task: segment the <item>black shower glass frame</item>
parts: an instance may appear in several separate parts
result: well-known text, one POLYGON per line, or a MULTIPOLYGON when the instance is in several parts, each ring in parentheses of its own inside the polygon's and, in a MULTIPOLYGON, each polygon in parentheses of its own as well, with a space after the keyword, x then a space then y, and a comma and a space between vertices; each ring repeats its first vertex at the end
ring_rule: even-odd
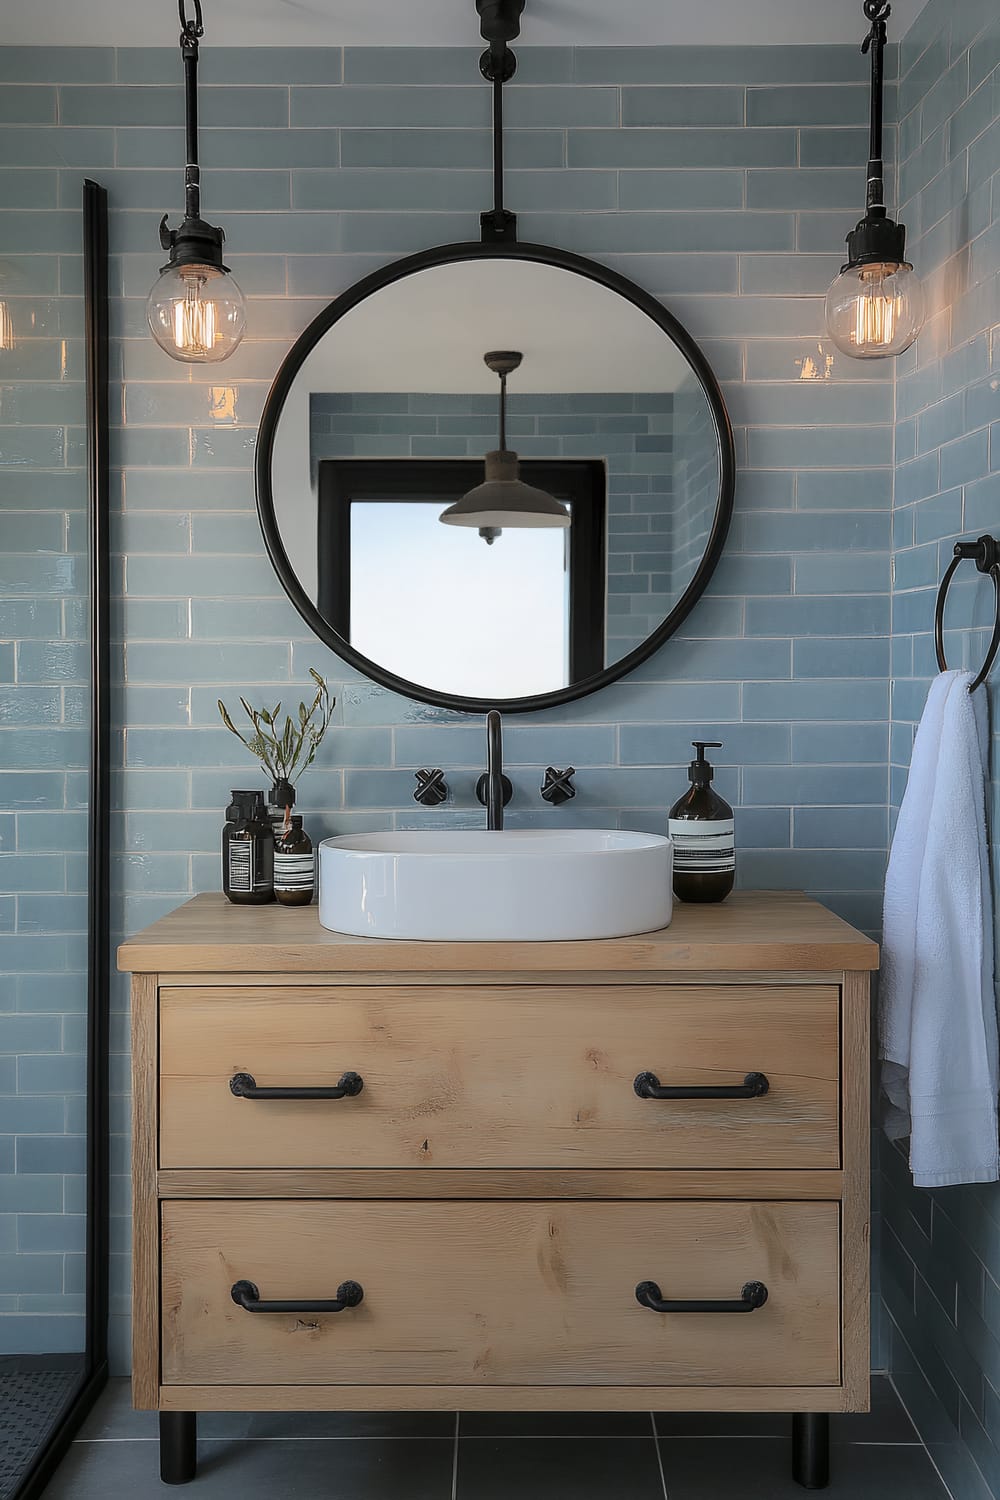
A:
POLYGON ((85 1346, 80 1380, 10 1500, 38 1500, 108 1380, 109 1148, 108 1098, 110 950, 110 544, 108 241, 108 202, 106 189, 88 179, 83 186, 86 443, 90 666, 90 723, 88 845, 87 1089, 85 1346))
POLYGON ((721 556, 732 517, 736 470, 733 432, 722 391, 705 356, 691 335, 657 299, 617 272, 572 252, 533 243, 470 241, 439 246, 406 257, 367 276, 332 301, 301 334, 282 363, 267 398, 260 425, 255 462, 257 508, 266 549, 284 591, 314 635, 351 666, 393 692, 432 705, 458 711, 483 712, 497 707, 508 713, 537 711, 580 699, 616 681, 650 658, 679 628, 705 590, 721 556), (399 677, 354 649, 303 589, 284 547, 276 516, 271 471, 278 425, 288 393, 306 358, 338 321, 367 298, 417 272, 451 264, 494 259, 528 261, 559 268, 587 278, 626 299, 656 323, 686 359, 699 382, 710 407, 718 445, 720 477, 718 502, 706 548, 690 582, 662 623, 634 650, 567 686, 540 694, 496 700, 447 693, 399 677))

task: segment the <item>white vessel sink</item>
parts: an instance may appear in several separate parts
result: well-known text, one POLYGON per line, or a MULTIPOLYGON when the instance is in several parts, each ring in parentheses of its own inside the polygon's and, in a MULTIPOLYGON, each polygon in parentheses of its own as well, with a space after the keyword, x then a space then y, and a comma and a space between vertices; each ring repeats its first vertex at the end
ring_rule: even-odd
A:
POLYGON ((322 840, 319 849, 319 919, 326 928, 349 934, 385 938, 470 941, 565 940, 614 937, 661 929, 671 922, 673 845, 668 837, 629 832, 577 830, 414 832, 352 835, 322 840))

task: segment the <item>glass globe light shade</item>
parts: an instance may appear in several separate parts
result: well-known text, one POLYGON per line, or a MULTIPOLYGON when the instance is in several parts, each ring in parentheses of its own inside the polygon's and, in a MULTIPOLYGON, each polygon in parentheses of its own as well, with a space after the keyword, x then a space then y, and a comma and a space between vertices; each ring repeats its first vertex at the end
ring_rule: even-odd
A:
POLYGON ((8 352, 13 350, 15 346, 15 339, 12 319, 9 304, 0 298, 0 352, 8 352))
POLYGON ((840 351, 853 358, 870 359, 896 356, 906 350, 918 336, 924 320, 924 300, 922 284, 907 262, 872 262, 846 266, 830 287, 826 299, 826 318, 829 334, 840 351))
POLYGON ((244 296, 232 275, 224 269, 206 264, 189 263, 168 266, 155 283, 147 301, 147 317, 151 331, 158 344, 173 358, 186 362, 211 363, 223 361, 238 347, 245 331, 246 309, 244 296))

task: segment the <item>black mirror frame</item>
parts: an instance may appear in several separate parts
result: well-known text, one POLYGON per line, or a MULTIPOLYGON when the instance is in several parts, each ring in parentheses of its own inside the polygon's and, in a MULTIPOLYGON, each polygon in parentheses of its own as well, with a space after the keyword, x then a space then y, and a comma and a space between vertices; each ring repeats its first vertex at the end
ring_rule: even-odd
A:
POLYGON ((312 632, 344 661, 384 687, 411 699, 450 710, 481 714, 496 707, 509 714, 536 711, 578 700, 616 681, 647 660, 675 632, 701 596, 721 556, 733 513, 736 467, 733 431, 721 388, 701 350, 683 326, 655 298, 615 271, 572 252, 533 243, 455 242, 407 256, 367 276, 332 301, 299 336, 282 363, 272 385, 262 413, 255 458, 256 501, 265 546, 276 573, 289 598, 312 632), (493 259, 518 259, 554 266, 586 277, 625 298, 655 322, 683 353, 705 392, 712 413, 720 451, 720 494, 706 550, 686 590, 660 626, 637 648, 599 672, 563 688, 546 693, 501 700, 473 698, 441 692, 396 676, 357 651, 327 623, 301 586, 286 553, 277 524, 271 480, 271 467, 277 426, 289 390, 306 357, 340 318, 374 293, 416 272, 456 262, 493 259))

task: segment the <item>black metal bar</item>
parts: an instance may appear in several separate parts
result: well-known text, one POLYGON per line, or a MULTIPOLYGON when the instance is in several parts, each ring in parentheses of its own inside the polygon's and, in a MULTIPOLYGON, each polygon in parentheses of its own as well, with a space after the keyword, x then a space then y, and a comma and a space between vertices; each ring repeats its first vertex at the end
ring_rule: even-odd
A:
POLYGON ((252 1313, 292 1313, 335 1314, 357 1306, 364 1300, 363 1286, 352 1280, 344 1281, 338 1286, 336 1299, 304 1300, 300 1299, 278 1300, 261 1299, 258 1287, 250 1280, 239 1280, 231 1287, 232 1301, 245 1310, 252 1313))
POLYGON ((650 1072, 642 1072, 634 1080, 634 1090, 639 1098, 662 1100, 701 1099, 748 1099, 762 1097, 769 1092, 769 1080, 763 1073, 751 1072, 746 1074, 742 1085, 720 1086, 663 1086, 656 1075, 650 1072))
POLYGON ((238 1073, 230 1079, 230 1091, 235 1097, 256 1100, 336 1100, 359 1095, 364 1087, 364 1081, 357 1072, 349 1071, 342 1074, 336 1086, 318 1087, 287 1086, 259 1087, 250 1073, 238 1073))
POLYGON ((864 0, 864 12, 872 24, 863 46, 863 51, 871 51, 870 131, 867 194, 867 209, 884 208, 883 127, 884 76, 884 50, 887 39, 886 19, 890 12, 890 5, 884 0, 864 0))
POLYGON ((159 1418, 160 1479, 163 1483, 174 1485, 190 1483, 195 1477, 197 1465, 197 1415, 192 1412, 161 1412, 159 1418))
POLYGON ((793 1417, 793 1476, 796 1482, 807 1489, 822 1489, 828 1487, 830 1474, 829 1447, 830 1418, 828 1413, 795 1413, 793 1417))
POLYGON ((652 1281, 645 1281, 638 1284, 635 1289, 636 1300, 644 1307, 658 1313, 749 1313, 761 1308, 768 1300, 768 1288, 757 1280, 745 1283, 738 1299, 708 1300, 704 1299, 684 1300, 663 1299, 659 1285, 652 1281))
POLYGON ((961 561, 966 560, 975 561, 978 572, 989 574, 994 584, 995 604, 995 615, 992 635, 982 667, 969 688, 969 692, 973 692, 986 681, 1000 648, 1000 541, 986 533, 974 542, 957 542, 954 546, 952 559, 943 577, 936 600, 934 626, 936 658, 941 672, 948 670, 944 645, 944 614, 947 592, 953 577, 961 561))
POLYGON ((89 1371, 107 1364, 109 1233, 109 1138, 110 878, 110 679, 110 599, 111 595, 108 250, 108 203, 106 190, 88 178, 83 185, 86 376, 86 438, 88 505, 89 626, 91 654, 90 713, 90 777, 88 819, 88 1073, 87 1088, 88 1182, 86 1315, 89 1371))

